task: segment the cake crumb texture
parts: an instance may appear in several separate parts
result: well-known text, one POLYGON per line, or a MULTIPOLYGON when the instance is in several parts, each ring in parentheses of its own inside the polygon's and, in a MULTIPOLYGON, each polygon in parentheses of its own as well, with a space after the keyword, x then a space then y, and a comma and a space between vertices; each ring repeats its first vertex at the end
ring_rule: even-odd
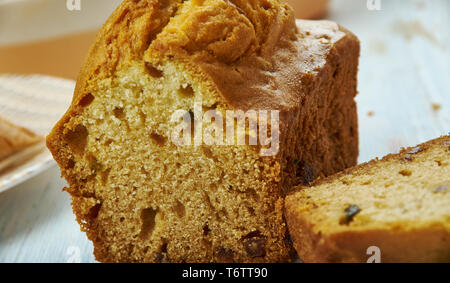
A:
POLYGON ((381 262, 450 262, 450 136, 445 136, 418 146, 405 149, 398 154, 389 155, 381 160, 374 160, 325 179, 318 180, 310 187, 298 187, 299 191, 288 196, 285 205, 286 217, 296 250, 304 262, 366 262, 369 257, 366 252, 369 247, 376 246, 381 250, 381 262))

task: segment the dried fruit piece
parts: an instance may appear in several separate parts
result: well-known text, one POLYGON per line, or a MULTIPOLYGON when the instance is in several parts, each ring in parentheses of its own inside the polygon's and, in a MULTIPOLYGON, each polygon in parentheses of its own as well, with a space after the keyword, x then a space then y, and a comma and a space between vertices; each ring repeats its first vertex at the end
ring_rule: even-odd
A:
POLYGON ((344 210, 345 214, 342 218, 341 216, 340 223, 342 225, 349 225, 349 223, 353 221, 354 217, 362 210, 356 205, 350 205, 344 210))
POLYGON ((155 261, 158 263, 170 263, 170 260, 167 254, 161 252, 156 254, 155 261))
POLYGON ((207 222, 203 227, 203 236, 208 236, 209 232, 211 232, 211 230, 208 225, 207 222))
POLYGON ((446 192, 448 188, 446 185, 442 185, 438 187, 433 191, 436 193, 446 192))
POLYGON ((297 163, 298 168, 297 171, 297 177, 301 177, 304 185, 308 185, 309 183, 313 182, 315 178, 314 173, 314 167, 310 164, 306 162, 302 161, 297 163))
POLYGON ((252 238, 254 239, 249 239, 243 242, 247 253, 249 257, 255 258, 256 257, 261 257, 265 256, 266 252, 265 250, 266 240, 265 238, 252 238))
POLYGON ((220 259, 219 260, 227 262, 233 262, 234 256, 234 251, 230 249, 227 249, 223 247, 219 247, 219 248, 216 253, 216 257, 220 259))
POLYGON ((414 159, 410 154, 406 154, 403 158, 404 161, 408 161, 409 162, 414 160, 414 159))

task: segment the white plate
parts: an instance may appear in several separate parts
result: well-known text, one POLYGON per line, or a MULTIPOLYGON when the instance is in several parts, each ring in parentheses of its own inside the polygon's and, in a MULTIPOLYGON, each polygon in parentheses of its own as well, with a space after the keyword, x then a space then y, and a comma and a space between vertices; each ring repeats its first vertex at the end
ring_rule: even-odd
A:
MULTIPOLYGON (((73 81, 45 76, 35 75, 30 76, 0 75, 0 114, 13 123, 31 130, 36 133, 45 137, 51 130, 53 126, 62 116, 70 105, 75 84, 73 81)), ((10 169, 0 172, 0 193, 12 188, 17 185, 37 175, 55 164, 50 152, 46 149, 45 144, 41 143, 31 148, 26 152, 19 153, 1 162, 13 162, 14 164, 10 169), (33 156, 24 160, 23 155, 33 156)))

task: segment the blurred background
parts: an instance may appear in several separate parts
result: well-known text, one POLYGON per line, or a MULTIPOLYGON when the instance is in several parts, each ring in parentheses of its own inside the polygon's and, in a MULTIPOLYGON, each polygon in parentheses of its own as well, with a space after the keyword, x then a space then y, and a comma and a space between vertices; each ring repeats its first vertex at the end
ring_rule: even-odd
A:
MULTIPOLYGON (((34 73, 50 75, 66 78, 76 79, 79 68, 98 30, 115 8, 122 1, 116 0, 80 0, 80 11, 77 6, 70 6, 66 0, 36 0, 22 1, 0 0, 0 73, 23 73, 27 74, 34 73)), ((75 1, 68 1, 74 3, 75 1)))
MULTIPOLYGON (((358 106, 360 137, 360 163, 398 151, 403 147, 410 146, 450 133, 450 0, 286 0, 296 9, 297 18, 333 20, 356 34, 361 42, 358 106)), ((59 100, 63 110, 54 109, 53 115, 58 118, 70 101, 76 77, 89 47, 101 25, 121 1, 117 0, 0 0, 0 115, 4 114, 1 104, 7 104, 17 108, 31 108, 25 101, 34 95, 49 96, 48 100, 59 100), (45 75, 65 79, 58 80, 47 77, 33 77, 32 81, 24 77, 9 77, 4 74, 28 75, 33 74, 45 75), (31 96, 20 96, 26 91, 31 96)), ((0 262, 61 262, 74 261, 93 262, 92 247, 75 222, 70 208, 68 195, 60 192, 65 183, 59 176, 59 170, 54 167, 11 190, 0 194, 0 262)), ((36 115, 32 116, 35 123, 39 123, 36 115)), ((46 112, 51 112, 51 107, 47 107, 46 112)))

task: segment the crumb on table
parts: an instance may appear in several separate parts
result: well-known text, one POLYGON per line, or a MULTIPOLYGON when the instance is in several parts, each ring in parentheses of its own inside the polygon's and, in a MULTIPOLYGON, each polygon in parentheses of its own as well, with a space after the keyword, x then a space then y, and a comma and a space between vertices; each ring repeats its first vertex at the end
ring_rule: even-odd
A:
POLYGON ((441 104, 437 103, 432 103, 432 108, 434 111, 438 111, 442 108, 441 104))

